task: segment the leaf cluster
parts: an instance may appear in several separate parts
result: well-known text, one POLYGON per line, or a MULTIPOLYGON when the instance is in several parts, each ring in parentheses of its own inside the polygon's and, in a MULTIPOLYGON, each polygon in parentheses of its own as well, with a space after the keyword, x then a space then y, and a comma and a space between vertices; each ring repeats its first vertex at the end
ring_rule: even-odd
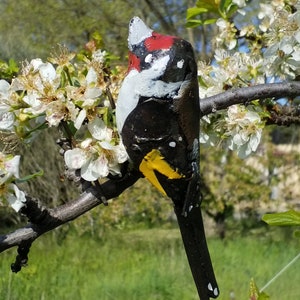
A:
POLYGON ((188 8, 186 17, 187 21, 186 26, 190 28, 196 27, 198 26, 211 24, 216 22, 218 18, 229 19, 234 15, 238 9, 238 5, 237 5, 231 0, 212 0, 214 1, 206 0, 197 0, 196 4, 197 5, 191 8, 188 8))
POLYGON ((19 67, 17 63, 14 59, 9 59, 8 62, 1 60, 0 61, 0 78, 8 81, 12 81, 10 80, 15 76, 16 76, 19 71, 19 67))

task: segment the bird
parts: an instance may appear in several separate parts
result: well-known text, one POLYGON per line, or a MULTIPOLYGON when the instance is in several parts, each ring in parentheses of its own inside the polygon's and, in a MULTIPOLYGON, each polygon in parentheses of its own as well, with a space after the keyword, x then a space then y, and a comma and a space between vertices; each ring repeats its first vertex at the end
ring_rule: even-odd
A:
POLYGON ((165 196, 171 198, 173 204, 185 250, 200 300, 204 300, 219 297, 219 292, 206 240, 201 209, 201 191, 199 165, 199 125, 200 115, 199 92, 197 74, 197 66, 193 48, 189 42, 179 37, 157 33, 150 28, 138 17, 133 17, 129 23, 128 46, 128 69, 120 89, 116 104, 116 120, 117 128, 128 155, 131 166, 137 170, 165 196))

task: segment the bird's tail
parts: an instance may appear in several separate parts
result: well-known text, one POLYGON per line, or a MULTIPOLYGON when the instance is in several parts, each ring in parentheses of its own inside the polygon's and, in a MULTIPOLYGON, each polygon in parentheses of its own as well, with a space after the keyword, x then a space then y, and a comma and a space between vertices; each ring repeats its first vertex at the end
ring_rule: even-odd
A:
POLYGON ((199 294, 200 300, 208 300, 211 298, 217 298, 219 294, 219 291, 215 277, 206 241, 204 228, 201 210, 199 206, 194 206, 185 216, 182 212, 182 207, 175 206, 175 211, 180 229, 183 242, 186 252, 192 274, 199 294))

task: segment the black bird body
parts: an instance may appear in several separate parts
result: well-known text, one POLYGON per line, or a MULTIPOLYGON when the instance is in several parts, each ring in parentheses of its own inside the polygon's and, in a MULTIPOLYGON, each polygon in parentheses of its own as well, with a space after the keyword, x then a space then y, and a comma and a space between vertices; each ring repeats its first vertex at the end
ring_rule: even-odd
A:
POLYGON ((217 297, 219 293, 206 243, 200 206, 199 153, 199 123, 200 115, 197 73, 197 68, 192 47, 187 41, 176 37, 161 35, 148 28, 139 18, 135 17, 131 22, 129 28, 129 69, 120 91, 116 111, 117 125, 127 152, 133 166, 139 170, 162 194, 169 196, 172 200, 189 262, 198 291, 201 300, 217 297))

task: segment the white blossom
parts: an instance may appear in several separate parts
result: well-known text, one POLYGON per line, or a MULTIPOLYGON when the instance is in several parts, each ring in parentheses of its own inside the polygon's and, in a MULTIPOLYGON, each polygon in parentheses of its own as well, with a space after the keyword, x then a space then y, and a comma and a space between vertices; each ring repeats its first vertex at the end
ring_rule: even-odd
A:
POLYGON ((92 59, 95 61, 100 62, 98 63, 103 63, 105 62, 105 58, 107 54, 108 53, 104 50, 99 49, 95 51, 92 55, 92 59))
POLYGON ((102 119, 101 119, 97 117, 88 123, 88 129, 90 132, 93 138, 100 141, 106 140, 107 141, 111 141, 112 137, 113 130, 112 129, 107 127, 102 119))
MULTIPOLYGON (((120 164, 124 163, 128 158, 124 145, 120 143, 116 145, 112 145, 108 140, 96 141, 91 138, 87 138, 78 145, 79 147, 66 151, 64 157, 66 165, 71 169, 75 170, 80 168, 81 176, 84 180, 90 181, 94 181, 100 178, 104 178, 110 173, 116 175, 120 174, 120 164)), ((106 138, 105 133, 103 136, 99 132, 99 136, 106 138)), ((106 130, 103 128, 104 132, 106 130)))
POLYGON ((258 113, 254 111, 239 105, 234 105, 228 108, 227 115, 228 115, 225 119, 226 125, 227 127, 225 133, 228 137, 228 141, 227 141, 229 149, 233 150, 237 150, 238 155, 242 158, 244 158, 256 151, 260 141, 262 132, 262 122, 260 117, 258 113))
POLYGON ((10 85, 6 80, 1 79, 0 82, 0 99, 3 100, 8 100, 9 97, 10 85))
POLYGON ((235 48, 237 44, 237 40, 235 36, 236 32, 236 30, 233 25, 233 24, 228 21, 224 19, 221 18, 217 20, 216 24, 219 28, 219 33, 216 37, 216 41, 218 45, 223 45, 223 44, 228 48, 226 49, 231 50, 235 48))
POLYGON ((94 159, 91 158, 91 159, 86 162, 87 163, 83 165, 81 169, 81 176, 84 180, 89 181, 94 181, 98 179, 98 178, 102 178, 106 177, 109 173, 108 161, 107 157, 103 154, 94 159))
POLYGON ((77 116, 77 117, 74 123, 74 127, 78 130, 82 125, 87 115, 87 114, 86 110, 82 109, 77 116))
POLYGON ((67 150, 64 154, 64 159, 67 167, 74 170, 79 169, 88 161, 86 153, 83 149, 78 148, 74 148, 74 149, 67 150))
POLYGON ((15 184, 9 184, 7 193, 4 196, 7 200, 13 209, 17 212, 23 207, 26 205, 26 200, 25 193, 18 188, 15 184))
POLYGON ((245 6, 246 4, 245 0, 233 0, 232 2, 238 6, 239 8, 240 6, 240 8, 245 6))
POLYGON ((97 81, 98 77, 97 73, 93 67, 91 67, 91 69, 90 67, 86 76, 86 81, 87 85, 94 83, 98 82, 97 81))
POLYGON ((8 105, 4 104, 0 104, 0 130, 7 131, 12 131, 15 121, 15 117, 14 113, 10 111, 10 107, 8 105))
POLYGON ((11 155, 6 155, 0 152, 0 185, 1 185, 5 183, 9 180, 15 178, 19 178, 20 155, 13 156, 11 155))
POLYGON ((0 130, 8 131, 12 131, 14 124, 15 120, 15 116, 12 109, 10 105, 9 106, 10 102, 9 100, 11 92, 10 85, 7 81, 3 80, 0 80, 0 130))

